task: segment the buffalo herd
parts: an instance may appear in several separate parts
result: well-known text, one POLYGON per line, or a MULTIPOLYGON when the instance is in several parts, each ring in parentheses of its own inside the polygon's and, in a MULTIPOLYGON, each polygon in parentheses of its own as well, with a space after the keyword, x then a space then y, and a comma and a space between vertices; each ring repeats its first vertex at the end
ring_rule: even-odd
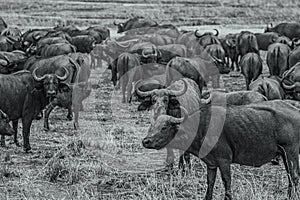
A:
POLYGON ((258 167, 271 161, 279 163, 278 156, 282 157, 289 181, 288 194, 290 198, 294 195, 300 174, 299 168, 300 128, 300 64, 300 23, 281 23, 276 26, 268 25, 264 33, 255 33, 247 31, 220 36, 219 29, 213 29, 210 33, 199 30, 190 31, 182 30, 171 24, 159 24, 153 20, 135 17, 123 23, 114 23, 117 29, 118 38, 111 38, 109 29, 101 26, 92 26, 81 30, 74 25, 58 26, 51 28, 32 29, 23 31, 16 27, 11 27, 0 17, 0 125, 1 145, 5 147, 5 136, 14 135, 14 144, 19 145, 17 137, 18 122, 21 118, 22 125, 23 147, 25 152, 30 152, 30 128, 33 120, 44 117, 44 131, 50 130, 48 119, 51 112, 56 106, 68 109, 67 119, 74 120, 74 128, 79 129, 79 111, 83 109, 82 101, 91 94, 90 74, 96 66, 102 66, 102 62, 106 62, 111 74, 111 81, 116 88, 121 87, 122 103, 139 102, 138 111, 152 110, 153 114, 147 136, 141 141, 143 146, 150 149, 167 149, 167 167, 172 169, 175 158, 174 148, 180 151, 179 167, 184 171, 191 168, 190 155, 198 157, 207 165, 207 188, 205 200, 212 199, 217 169, 220 170, 225 189, 225 199, 232 199, 230 166, 232 163, 258 167), (226 92, 223 88, 220 80, 223 74, 240 73, 245 77, 245 91, 226 92), (262 55, 266 55, 265 59, 269 70, 269 76, 262 76, 263 62, 262 55))

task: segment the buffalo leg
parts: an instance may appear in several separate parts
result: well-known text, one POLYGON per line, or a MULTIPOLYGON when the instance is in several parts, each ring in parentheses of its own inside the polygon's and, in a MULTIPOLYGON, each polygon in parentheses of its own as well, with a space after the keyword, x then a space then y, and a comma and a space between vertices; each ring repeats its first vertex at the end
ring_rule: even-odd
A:
POLYGON ((226 163, 221 163, 219 167, 220 169, 222 179, 225 189, 225 200, 230 200, 232 199, 231 190, 231 176, 230 167, 230 163, 228 163, 224 162, 226 163))
POLYGON ((179 160, 179 168, 182 169, 182 174, 186 173, 185 172, 185 166, 189 167, 188 168, 188 173, 191 169, 190 156, 190 154, 185 152, 181 152, 181 154, 179 160))
POLYGON ((3 135, 1 135, 1 147, 5 147, 5 136, 3 135))
POLYGON ((214 184, 215 184, 216 177, 217 171, 217 167, 213 167, 207 166, 207 189, 205 197, 205 200, 212 200, 214 184))
POLYGON ((73 105, 69 105, 67 109, 68 109, 67 119, 71 121, 73 119, 72 106, 73 105))
POLYGON ((23 143, 23 148, 26 153, 28 153, 31 149, 30 143, 29 141, 30 133, 30 129, 34 115, 30 116, 23 116, 22 119, 23 131, 22 129, 23 143))
POLYGON ((18 120, 14 120, 13 122, 12 120, 12 123, 14 131, 14 141, 15 145, 19 147, 20 145, 18 142, 17 134, 18 124, 18 120))
POLYGON ((167 148, 167 154, 166 163, 166 167, 171 169, 171 170, 173 169, 173 165, 175 157, 173 149, 169 148, 167 148))
POLYGON ((292 149, 285 149, 282 147, 280 147, 282 156, 286 171, 287 171, 289 183, 288 188, 288 195, 290 199, 293 195, 294 194, 296 194, 296 189, 298 184, 299 178, 299 157, 298 152, 297 152, 292 149))
POLYGON ((74 105, 74 129, 77 130, 79 129, 79 125, 78 121, 79 117, 79 105, 74 105))
POLYGON ((56 107, 57 103, 57 99, 56 99, 52 101, 51 101, 47 107, 46 107, 44 115, 45 115, 44 122, 44 130, 47 131, 49 130, 49 116, 53 109, 56 107))

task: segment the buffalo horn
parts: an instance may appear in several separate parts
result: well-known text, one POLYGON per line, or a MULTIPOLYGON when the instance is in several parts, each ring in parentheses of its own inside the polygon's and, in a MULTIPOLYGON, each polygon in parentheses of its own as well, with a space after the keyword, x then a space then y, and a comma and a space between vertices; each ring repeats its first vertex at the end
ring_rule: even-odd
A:
POLYGON ((219 33, 218 29, 212 29, 216 31, 215 36, 218 36, 219 34, 219 33))
POLYGON ((183 117, 179 118, 174 117, 170 116, 167 117, 168 120, 172 123, 179 124, 185 121, 188 117, 188 113, 186 109, 184 107, 180 106, 182 113, 183 117))
POLYGON ((194 33, 195 36, 199 38, 203 36, 205 34, 199 35, 198 32, 200 30, 196 30, 194 33))
POLYGON ((38 67, 34 69, 32 73, 34 79, 39 82, 46 78, 46 74, 41 77, 38 77, 36 73, 36 72, 38 68, 38 67))
POLYGON ((63 66, 64 72, 65 70, 64 76, 62 76, 56 75, 59 80, 61 81, 65 81, 69 76, 69 71, 66 69, 67 68, 63 66))
POLYGON ((168 95, 173 95, 179 97, 177 96, 181 96, 186 93, 186 92, 188 88, 188 84, 186 80, 184 79, 182 79, 183 83, 184 83, 184 87, 180 90, 179 91, 164 89, 166 90, 168 95))

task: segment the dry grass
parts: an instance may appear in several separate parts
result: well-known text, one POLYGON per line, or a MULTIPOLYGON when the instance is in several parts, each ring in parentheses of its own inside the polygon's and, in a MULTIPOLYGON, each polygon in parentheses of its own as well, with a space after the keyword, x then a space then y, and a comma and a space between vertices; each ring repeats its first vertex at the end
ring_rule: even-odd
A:
MULTIPOLYGON (((192 171, 183 177, 175 166, 175 174, 164 173, 160 171, 164 166, 166 151, 151 151, 143 148, 141 144, 142 139, 146 134, 149 123, 149 112, 136 113, 137 104, 128 105, 120 103, 120 93, 113 91, 109 73, 103 69, 92 70, 91 80, 93 87, 92 95, 84 102, 85 111, 81 113, 80 121, 81 129, 77 131, 73 130, 72 123, 66 120, 66 111, 61 109, 54 111, 50 118, 51 132, 43 132, 43 121, 35 121, 32 126, 31 142, 33 149, 33 154, 24 154, 22 149, 14 146, 9 138, 8 148, 1 148, 0 171, 0 199, 75 199, 187 199, 203 199, 206 186, 206 171, 204 163, 193 157, 192 171)), ((0 14, 11 25, 17 25, 24 28, 33 27, 52 26, 59 20, 73 22, 81 26, 95 24, 110 25, 114 19, 124 19, 133 15, 150 17, 161 22, 185 25, 216 24, 264 24, 270 21, 274 22, 285 21, 298 21, 300 14, 299 9, 300 5, 299 1, 287 0, 289 1, 269 0, 262 4, 260 0, 211 0, 167 1, 159 0, 133 6, 132 2, 141 2, 136 0, 120 0, 116 3, 102 3, 113 1, 93 0, 97 3, 76 3, 69 1, 28 0, 0 1, 0 14)), ((254 168, 236 165, 232 166, 232 187, 235 199, 251 200, 256 199, 284 199, 287 195, 287 178, 283 165, 275 166, 268 164, 260 168, 254 168)), ((240 76, 235 78, 225 75, 223 79, 226 89, 230 91, 245 89, 244 79, 240 76)), ((218 175, 214 193, 214 199, 223 199, 224 195, 220 176, 218 175)), ((267 73, 266 66, 264 72, 267 73)))

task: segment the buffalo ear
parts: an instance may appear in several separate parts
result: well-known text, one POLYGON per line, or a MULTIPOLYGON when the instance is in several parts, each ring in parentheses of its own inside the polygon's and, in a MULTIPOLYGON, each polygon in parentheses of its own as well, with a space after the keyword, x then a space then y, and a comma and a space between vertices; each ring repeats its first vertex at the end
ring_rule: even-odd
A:
POLYGON ((142 102, 138 107, 138 111, 142 111, 149 110, 151 108, 152 104, 151 100, 146 100, 142 102))

